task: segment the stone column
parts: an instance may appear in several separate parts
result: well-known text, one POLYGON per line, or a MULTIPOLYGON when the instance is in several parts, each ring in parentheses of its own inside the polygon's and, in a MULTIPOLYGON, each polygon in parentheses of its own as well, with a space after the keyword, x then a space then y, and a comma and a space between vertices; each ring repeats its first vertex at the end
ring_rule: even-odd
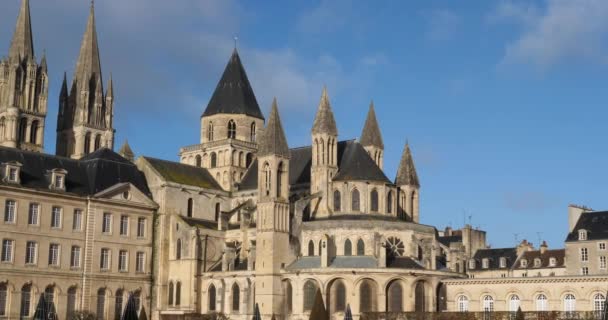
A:
POLYGON ((25 137, 23 142, 30 143, 35 143, 31 141, 30 140, 31 133, 32 127, 32 121, 31 119, 27 119, 27 124, 25 137))
POLYGON ((44 143, 43 139, 44 125, 40 124, 42 125, 39 125, 36 138, 36 142, 35 143, 40 146, 43 146, 44 143))
POLYGON ((92 152, 96 151, 95 146, 96 136, 95 134, 91 134, 90 137, 89 148, 89 153, 94 153, 92 152))

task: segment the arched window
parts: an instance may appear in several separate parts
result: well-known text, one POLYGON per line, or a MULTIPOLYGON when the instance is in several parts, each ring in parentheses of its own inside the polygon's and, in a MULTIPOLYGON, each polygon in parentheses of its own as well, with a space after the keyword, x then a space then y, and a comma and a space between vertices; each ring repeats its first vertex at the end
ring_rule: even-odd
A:
POLYGON ((469 308, 469 298, 463 295, 459 295, 457 299, 457 303, 458 311, 461 312, 468 312, 469 308))
POLYGON ((363 280, 359 288, 359 294, 360 312, 371 312, 376 311, 376 285, 370 280, 363 280))
POLYGON ((576 299, 574 295, 572 294, 566 294, 564 297, 564 311, 567 312, 572 312, 576 311, 576 299))
POLYGON ((0 283, 0 316, 5 316, 7 315, 8 293, 8 288, 6 283, 0 283))
POLYGON ((30 134, 30 140, 29 138, 30 143, 34 144, 38 144, 37 138, 39 127, 39 122, 38 120, 34 120, 31 125, 30 134))
POLYGON ((101 135, 97 135, 95 139, 95 147, 94 149, 95 151, 100 149, 101 147, 101 135))
POLYGON ((239 287, 237 283, 234 283, 232 287, 232 311, 235 312, 239 312, 240 306, 240 291, 239 287))
POLYGON ((178 239, 176 243, 176 252, 175 254, 176 260, 180 260, 182 255, 182 243, 181 239, 178 239))
POLYGON ((187 201, 187 217, 192 217, 193 213, 193 199, 191 198, 190 197, 187 201))
POLYGON ((546 295, 542 294, 539 294, 536 298, 536 311, 542 312, 547 311, 548 311, 547 299, 546 295))
POLYGON ((285 281, 285 304, 286 312, 287 314, 291 314, 293 309, 293 290, 290 282, 289 281, 285 281))
POLYGON ((425 312, 426 310, 426 299, 425 288, 425 284, 423 281, 419 281, 416 283, 415 290, 415 311, 418 312, 425 312))
POLYGON ((168 304, 169 306, 173 306, 174 304, 174 287, 173 282, 169 282, 168 293, 168 304))
POLYGON ((306 312, 312 310, 313 305, 314 303, 315 295, 317 290, 317 286, 313 280, 308 280, 304 285, 304 299, 303 304, 305 313, 306 312))
POLYGON ((360 238, 357 242, 357 255, 360 256, 364 256, 365 254, 365 244, 363 240, 361 239, 360 238))
POLYGON ((135 308, 136 311, 139 312, 141 307, 141 292, 142 291, 138 290, 133 293, 132 294, 133 299, 135 308))
POLYGON ((271 173, 270 166, 268 163, 264 163, 264 181, 265 195, 268 196, 270 195, 271 183, 271 173))
POLYGON ((308 256, 314 256, 314 243, 311 239, 308 244, 308 256))
POLYGON ((215 311, 216 309, 216 289, 214 285, 211 285, 208 290, 208 310, 211 311, 215 311))
POLYGON ((98 290, 97 297, 97 301, 96 314, 98 319, 105 319, 105 306, 106 292, 105 288, 101 288, 98 290))
POLYGON ((253 161, 253 155, 250 153, 249 152, 246 156, 246 168, 249 168, 253 161))
POLYGON ((325 164, 325 147, 323 139, 320 139, 320 143, 321 155, 320 154, 321 160, 321 164, 325 164))
POLYGON ((71 319, 71 317, 75 311, 76 303, 76 288, 72 286, 68 290, 67 294, 66 307, 66 314, 68 315, 67 319, 71 319))
POLYGON ((374 189, 371 191, 370 198, 371 208, 370 208, 372 212, 378 212, 378 193, 376 189, 374 189))
POLYGON ((21 300, 20 315, 22 318, 25 317, 29 317, 30 315, 32 292, 30 284, 27 284, 22 287, 21 292, 21 300))
POLYGON ((596 315, 601 315, 604 310, 605 306, 605 301, 606 299, 604 295, 600 293, 598 293, 594 295, 593 302, 593 310, 596 315))
POLYGON ((334 211, 337 212, 341 211, 341 195, 340 191, 336 190, 335 189, 333 196, 334 207, 334 211))
POLYGON ((346 307, 346 288, 343 282, 339 280, 335 283, 335 301, 334 308, 335 306, 334 312, 341 312, 345 311, 346 307))
POLYGON ((114 316, 115 320, 121 320, 122 317, 124 296, 124 292, 121 288, 116 291, 115 298, 115 309, 114 316))
POLYGON ((215 204, 215 210, 214 221, 218 222, 219 220, 220 215, 221 211, 221 206, 219 202, 215 204))
POLYGON ((494 310, 494 300, 492 296, 488 295, 487 295, 483 297, 483 311, 486 312, 493 312, 494 310))
POLYGON ((351 210, 354 211, 360 211, 360 194, 358 190, 357 189, 353 189, 351 193, 351 210))
POLYGON ((213 122, 209 122, 208 131, 208 139, 209 141, 213 141, 214 139, 214 131, 213 122))
POLYGON ((55 287, 51 285, 50 285, 45 288, 44 296, 47 304, 47 308, 52 308, 53 305, 54 307, 54 300, 55 294, 54 296, 55 291, 55 287))
POLYGON ((345 242, 344 247, 344 256, 351 256, 352 254, 352 245, 350 240, 348 238, 345 242))
POLYGON ((181 304, 181 282, 177 281, 179 282, 176 282, 175 291, 175 304, 176 306, 180 306, 181 304))
POLYGON ((210 167, 213 168, 217 167, 217 154, 214 152, 212 152, 210 156, 210 167))
POLYGON ((387 197, 387 213, 392 213, 393 211, 393 196, 392 191, 389 191, 387 197))
POLYGON ((411 194, 410 202, 409 215, 410 213, 412 220, 414 217, 414 205, 416 196, 416 192, 414 190, 411 194))
POLYGON ((228 133, 227 138, 231 139, 235 139, 236 135, 236 125, 234 121, 235 120, 229 120, 228 125, 228 133))
POLYGON ((197 155, 195 158, 195 166, 200 167, 202 166, 202 159, 200 155, 197 155))
POLYGON ((514 294, 514 295, 511 296, 509 300, 509 311, 512 312, 517 312, 520 306, 520 300, 519 296, 514 294))
POLYGON ((403 312, 403 289, 399 281, 393 281, 389 286, 387 290, 387 312, 403 312))
POLYGON ((251 125, 250 136, 250 140, 251 142, 255 142, 256 140, 256 123, 254 122, 253 121, 251 125))
POLYGON ((85 136, 84 144, 84 148, 83 152, 84 154, 88 154, 92 151, 90 150, 91 142, 91 133, 87 133, 85 136))
POLYGON ((277 179, 276 194, 278 198, 282 197, 282 190, 283 180, 285 175, 284 166, 283 162, 280 162, 277 171, 277 179))
POLYGON ((27 130, 28 122, 27 118, 21 118, 19 122, 19 132, 18 141, 21 143, 25 143, 27 138, 27 130))

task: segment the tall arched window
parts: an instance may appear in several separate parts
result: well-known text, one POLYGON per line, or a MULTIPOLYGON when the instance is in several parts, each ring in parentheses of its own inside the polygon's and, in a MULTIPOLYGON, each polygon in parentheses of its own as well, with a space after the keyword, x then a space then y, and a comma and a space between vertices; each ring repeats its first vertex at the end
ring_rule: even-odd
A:
POLYGON ((360 194, 358 190, 357 189, 353 189, 351 193, 351 210, 354 211, 360 211, 360 194))
POLYGON ((372 212, 378 212, 378 193, 376 189, 373 189, 370 194, 370 208, 372 212))
POLYGON ((335 306, 334 312, 341 312, 345 311, 346 307, 346 288, 343 282, 339 280, 335 283, 335 296, 334 294, 335 301, 334 308, 335 306))
POLYGON ((105 319, 105 306, 106 292, 105 288, 101 288, 98 290, 97 297, 97 301, 96 314, 98 319, 105 319))
POLYGON ((208 129, 208 139, 209 141, 213 141, 214 139, 214 131, 213 122, 209 122, 208 129))
POLYGON ((387 312, 403 312, 403 289, 399 281, 393 281, 389 286, 387 290, 387 297, 386 295, 387 303, 387 312))
POLYGON ((320 143, 321 154, 320 156, 321 160, 321 164, 325 164, 325 147, 323 139, 320 139, 319 145, 320 143))
POLYGON ((83 153, 85 154, 89 154, 91 151, 90 147, 91 145, 91 133, 87 133, 85 136, 84 144, 84 148, 83 153))
POLYGON ((240 306, 240 291, 239 287, 237 283, 234 283, 232 287, 232 311, 235 312, 239 312, 240 306))
POLYGON ((371 280, 363 280, 359 288, 359 294, 360 312, 371 312, 376 311, 376 296, 377 298, 376 289, 376 285, 371 280))
POLYGON ((601 315, 605 308, 605 303, 606 299, 604 295, 600 293, 596 293, 594 296, 593 301, 593 310, 596 315, 601 315))
POLYGON ((536 311, 542 312, 547 311, 548 311, 547 298, 545 294, 539 294, 536 298, 536 311))
POLYGON ((124 293, 123 289, 119 289, 116 291, 115 298, 115 309, 114 316, 115 320, 121 320, 123 311, 124 293))
POLYGON ((214 285, 213 284, 209 287, 208 292, 208 310, 211 311, 215 311, 216 309, 216 289, 214 285))
POLYGON ((39 127, 39 122, 38 120, 34 120, 31 125, 30 134, 30 140, 29 138, 30 143, 34 144, 38 144, 37 138, 39 127))
POLYGON ((363 240, 361 239, 360 238, 357 242, 357 255, 360 256, 364 256, 365 254, 365 245, 363 240))
POLYGON ((416 283, 415 290, 415 311, 418 312, 423 312, 427 311, 426 304, 425 284, 424 281, 419 281, 416 283))
POLYGON ((308 256, 314 256, 314 243, 311 239, 308 244, 308 256))
POLYGON ((95 139, 95 147, 94 149, 95 151, 100 149, 101 147, 101 135, 98 134, 95 139))
POLYGON ((277 177, 276 194, 278 198, 282 197, 282 190, 283 180, 285 175, 284 166, 283 162, 280 162, 277 171, 277 177))
POLYGON ((215 204, 215 210, 214 221, 218 222, 220 217, 221 210, 221 206, 219 202, 215 204))
POLYGON ((333 196, 334 207, 334 211, 338 212, 341 211, 341 195, 340 191, 336 190, 335 189, 333 196))
POLYGON ((25 143, 27 138, 27 130, 28 122, 27 118, 21 118, 19 122, 19 132, 18 141, 21 143, 25 143))
POLYGON ((193 215, 193 199, 191 198, 190 197, 187 201, 187 217, 192 217, 193 215))
POLYGON ((228 133, 227 138, 231 139, 235 139, 236 135, 236 125, 234 121, 234 120, 230 119, 228 123, 228 133))
POLYGON ((200 167, 202 166, 202 159, 200 155, 197 155, 195 158, 195 166, 200 167))
POLYGON ((54 306, 55 288, 53 285, 50 285, 45 288, 44 296, 47 304, 47 308, 51 308, 54 306))
POLYGON ((572 294, 566 294, 564 297, 564 311, 567 312, 572 312, 576 311, 576 299, 574 295, 572 294))
POLYGON ((22 287, 21 292, 21 300, 20 315, 22 318, 25 317, 29 317, 30 315, 32 292, 30 284, 27 284, 22 287))
POLYGON ((0 283, 0 316, 6 316, 7 314, 8 294, 8 288, 6 283, 0 283))
POLYGON ((173 306, 174 304, 174 285, 172 281, 169 282, 168 291, 168 304, 169 306, 173 306))
POLYGON ((483 297, 483 311, 486 312, 493 312, 494 310, 494 300, 492 296, 488 295, 487 295, 483 297))
POLYGON ((350 240, 348 238, 345 242, 344 247, 344 256, 351 256, 352 254, 352 244, 350 240))
POLYGON ((180 260, 182 255, 182 243, 181 239, 178 239, 176 243, 176 252, 175 254, 176 260, 180 260))
POLYGON ((459 295, 457 299, 457 307, 459 312, 468 312, 469 308, 469 298, 463 295, 459 295))
POLYGON ((268 163, 264 163, 264 181, 265 195, 268 196, 270 195, 271 183, 272 180, 271 175, 270 165, 268 163))
POLYGON ((253 160, 253 155, 251 153, 247 153, 246 158, 246 168, 250 168, 248 167, 252 164, 253 160))
POLYGON ((410 202, 409 213, 410 214, 412 219, 414 218, 414 205, 416 196, 416 192, 414 190, 411 194, 410 202))
POLYGON ((71 317, 75 311, 76 303, 76 293, 77 289, 73 286, 68 289, 67 295, 66 308, 67 319, 71 319, 71 317))
POLYGON ((181 304, 181 282, 177 281, 179 282, 176 282, 175 291, 175 304, 176 306, 180 306, 181 304))
POLYGON ((212 152, 210 156, 210 167, 213 168, 217 167, 217 154, 214 152, 212 152))
POLYGON ((514 294, 514 295, 511 296, 509 300, 509 311, 512 312, 517 312, 520 306, 520 300, 519 296, 514 294))
POLYGON ((392 213, 393 211, 393 195, 392 191, 389 191, 387 197, 387 202, 386 207, 387 205, 387 211, 388 213, 392 213))
POLYGON ((254 122, 253 121, 251 125, 250 136, 250 140, 251 142, 255 142, 256 140, 256 123, 254 122))
POLYGON ((312 308, 314 303, 315 295, 317 290, 317 286, 313 280, 308 280, 304 285, 303 292, 304 290, 304 299, 303 303, 304 311, 306 312, 312 310, 312 308))
POLYGON ((290 282, 289 281, 285 281, 285 304, 286 312, 287 314, 291 314, 293 309, 293 290, 290 282))

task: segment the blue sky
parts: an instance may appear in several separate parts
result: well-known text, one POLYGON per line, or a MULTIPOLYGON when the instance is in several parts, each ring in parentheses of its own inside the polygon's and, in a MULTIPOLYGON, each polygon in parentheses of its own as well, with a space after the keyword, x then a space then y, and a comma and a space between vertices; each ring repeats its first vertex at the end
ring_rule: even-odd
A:
MULTIPOLYGON (((538 243, 539 237, 548 240, 550 247, 562 247, 567 231, 567 204, 584 204, 598 210, 608 209, 606 198, 608 175, 605 123, 607 115, 608 19, 608 1, 600 0, 489 1, 485 0, 450 1, 334 1, 140 0, 97 0, 97 22, 105 81, 111 71, 115 83, 117 148, 127 137, 135 153, 176 160, 179 147, 198 143, 199 119, 234 46, 233 36, 238 35, 238 48, 263 111, 268 112, 273 95, 277 97, 290 146, 309 145, 311 124, 323 85, 327 85, 342 140, 359 137, 370 100, 374 101, 386 147, 385 164, 387 175, 393 178, 406 138, 411 143, 421 182, 421 221, 429 225, 460 227, 469 216, 473 225, 488 231, 489 242, 493 247, 512 246, 516 237, 538 243)), ((64 70, 71 79, 88 12, 88 0, 31 0, 35 47, 38 55, 46 48, 51 82, 49 110, 45 135, 46 152, 54 152, 57 98, 64 70)), ((4 0, 0 12, 0 52, 8 52, 20 0, 4 0)))

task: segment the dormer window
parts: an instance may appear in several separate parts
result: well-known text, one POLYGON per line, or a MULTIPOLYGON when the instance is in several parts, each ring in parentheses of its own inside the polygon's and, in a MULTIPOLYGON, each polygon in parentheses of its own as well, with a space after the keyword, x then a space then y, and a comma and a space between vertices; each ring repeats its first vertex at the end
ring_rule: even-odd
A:
POLYGON ((485 259, 482 259, 482 268, 484 269, 488 269, 489 267, 489 260, 487 258, 483 258, 485 259))
POLYGON ((528 264, 528 261, 526 259, 522 259, 520 263, 520 264, 522 268, 526 268, 528 264))
POLYGON ((587 231, 585 230, 579 230, 579 240, 582 241, 587 240, 587 231))
POLYGON ((476 260, 473 259, 469 260, 469 269, 475 269, 475 261, 476 260))
POLYGON ((50 189, 57 190, 65 190, 65 183, 67 172, 66 170, 62 169, 54 169, 50 171, 49 179, 50 177, 50 189))
POLYGON ((8 181, 11 182, 17 182, 18 178, 18 169, 14 168, 9 168, 8 170, 9 172, 8 177, 8 181))
POLYGON ((20 172, 21 164, 17 162, 10 162, 5 164, 4 180, 7 182, 16 184, 20 183, 20 172))
POLYGON ((534 267, 541 267, 542 263, 541 264, 541 260, 540 258, 536 258, 534 261, 534 267))
POLYGON ((501 257, 499 261, 500 267, 501 268, 506 268, 507 264, 506 258, 502 257, 501 257))
POLYGON ((555 267, 557 263, 556 258, 551 257, 549 260, 549 266, 551 267, 555 267))

